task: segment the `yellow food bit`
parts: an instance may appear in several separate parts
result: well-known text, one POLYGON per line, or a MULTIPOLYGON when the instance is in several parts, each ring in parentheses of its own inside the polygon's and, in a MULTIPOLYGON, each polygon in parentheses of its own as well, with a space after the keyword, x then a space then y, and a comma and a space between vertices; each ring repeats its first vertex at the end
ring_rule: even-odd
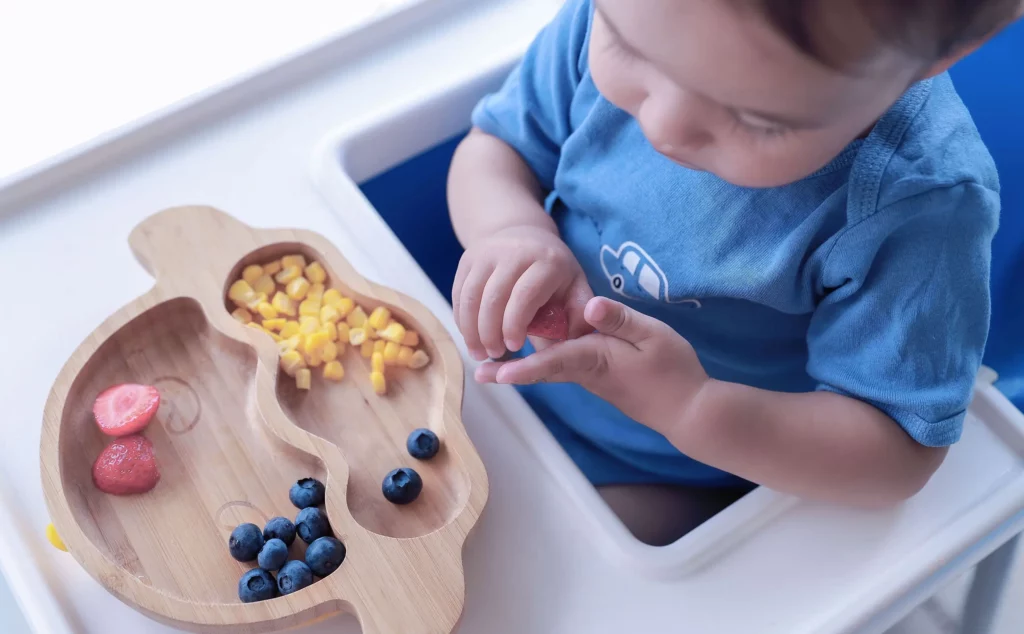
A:
POLYGON ((302 272, 301 268, 294 266, 286 266, 278 273, 274 277, 277 283, 286 285, 292 281, 300 277, 302 272))
POLYGON ((279 348, 282 353, 292 350, 296 350, 303 344, 302 335, 295 335, 287 338, 282 337, 279 343, 279 348))
POLYGON ((405 327, 396 321, 392 321, 384 328, 378 331, 378 335, 380 338, 397 344, 401 344, 404 342, 406 331, 405 327))
POLYGON ((337 340, 343 342, 348 342, 349 340, 350 328, 347 323, 343 322, 336 324, 337 340))
POLYGON ((400 343, 405 346, 412 348, 416 348, 419 344, 419 336, 416 331, 407 330, 403 339, 400 343))
POLYGON ((307 299, 314 300, 318 302, 322 302, 325 291, 324 285, 321 283, 312 283, 307 294, 307 299))
POLYGON ((378 371, 370 372, 370 377, 371 383, 376 394, 381 395, 386 394, 386 382, 384 374, 378 371))
POLYGON ((301 269, 305 268, 306 264, 305 256, 299 254, 291 255, 284 256, 281 260, 282 268, 295 267, 301 269))
POLYGON ((354 346, 360 346, 366 341, 368 341, 365 330, 361 328, 351 328, 349 335, 349 343, 354 346))
POLYGON ((322 348, 320 355, 324 362, 330 362, 337 359, 339 352, 338 345, 332 341, 328 341, 322 348))
POLYGON ((323 332, 328 338, 332 342, 336 342, 338 338, 337 330, 334 324, 329 322, 327 323, 322 323, 321 326, 320 332, 323 332))
POLYGON ((284 326, 282 326, 280 333, 282 337, 287 338, 294 336, 299 334, 300 330, 300 324, 296 321, 290 320, 285 322, 284 326))
POLYGON ((273 297, 271 304, 278 312, 278 313, 293 317, 296 315, 296 306, 292 299, 282 292, 278 291, 273 297))
POLYGON ((281 342, 282 338, 276 333, 264 327, 263 331, 267 334, 276 342, 281 342))
POLYGON ((243 269, 241 279, 254 286, 263 274, 263 268, 259 265, 249 265, 243 269))
POLYGON ((280 361, 281 366, 285 373, 294 377, 299 370, 305 367, 305 362, 302 356, 298 351, 291 349, 281 354, 280 361))
POLYGON ((360 346, 360 353, 362 357, 369 359, 371 358, 374 351, 374 342, 369 340, 365 340, 360 346))
POLYGON ((319 367, 323 362, 321 354, 317 352, 306 354, 305 359, 309 367, 319 367))
POLYGON ((370 325, 368 320, 362 327, 366 333, 367 338, 375 340, 379 339, 378 332, 370 325))
POLYGON ((336 305, 341 302, 342 298, 341 292, 334 288, 326 290, 324 293, 322 300, 324 304, 332 305, 336 305))
POLYGON ((420 369, 428 365, 430 359, 426 352, 422 350, 416 350, 410 358, 409 367, 413 369, 420 369))
POLYGON ((351 328, 361 328, 367 323, 367 317, 361 306, 357 306, 346 316, 346 323, 348 323, 351 328))
POLYGON ((299 314, 303 316, 309 316, 319 318, 322 306, 319 302, 307 298, 300 303, 299 308, 299 314))
POLYGON ((323 374, 324 378, 334 381, 341 381, 344 377, 344 369, 341 363, 337 359, 326 363, 323 370, 323 374))
POLYGON ((262 325, 265 329, 273 331, 281 331, 287 322, 284 318, 265 318, 262 323, 262 325))
POLYGON ((308 354, 311 354, 315 352, 321 352, 327 344, 331 342, 327 334, 319 330, 308 335, 305 339, 304 351, 308 354))
POLYGON ((306 277, 313 283, 324 283, 327 276, 325 270, 319 262, 314 261, 305 268, 306 277))
POLYGON ((257 293, 253 292, 245 302, 247 308, 251 311, 257 311, 260 304, 267 302, 267 295, 263 293, 257 293))
POLYGON ((299 333, 306 335, 312 335, 320 330, 320 322, 316 317, 308 316, 302 316, 299 321, 299 333))
POLYGON ((250 284, 244 280, 238 280, 229 287, 228 296, 230 299, 237 303, 245 303, 247 299, 251 297, 255 292, 250 284))
POLYGON ((303 368, 298 370, 295 377, 296 381, 296 388, 303 390, 309 390, 311 386, 311 371, 307 368, 303 368))
POLYGON ((326 323, 335 323, 339 321, 341 317, 340 313, 336 307, 332 305, 324 305, 320 311, 320 321, 326 323))
POLYGON ((270 262, 263 264, 263 273, 266 275, 272 276, 276 274, 282 270, 283 266, 280 259, 270 262))
POLYGON ((346 318, 355 309, 356 305, 353 299, 348 297, 342 297, 335 305, 341 314, 342 318, 346 318))
POLYGON ((373 342, 373 352, 378 352, 383 353, 387 341, 382 340, 378 340, 373 342))
POLYGON ((253 287, 256 292, 268 294, 268 296, 272 296, 276 289, 276 284, 271 276, 265 274, 256 281, 253 287))
POLYGON ((257 310, 264 320, 274 320, 278 317, 278 313, 277 309, 273 307, 273 305, 265 301, 258 304, 257 310))
POLYGON ((48 541, 56 548, 67 553, 67 548, 57 532, 55 526, 51 523, 46 526, 45 533, 48 541))
POLYGON ((373 352, 371 359, 371 368, 373 372, 384 372, 385 366, 385 362, 384 358, 383 353, 379 352, 373 352))
POLYGON ((297 301, 303 300, 306 296, 310 287, 309 281, 303 277, 298 277, 289 282, 286 287, 286 292, 288 296, 297 301))
POLYGON ((408 367, 414 352, 413 348, 403 345, 400 349, 398 355, 397 364, 404 367, 408 367))
POLYGON ((243 324, 247 324, 252 322, 253 318, 251 314, 247 309, 239 307, 240 308, 235 309, 231 314, 236 320, 243 324))
POLYGON ((377 306, 371 313, 368 319, 369 323, 377 330, 382 330, 387 326, 390 320, 391 314, 389 309, 383 306, 377 306))
POLYGON ((397 343, 393 341, 387 341, 383 354, 384 361, 388 365, 395 365, 397 364, 401 346, 397 343))

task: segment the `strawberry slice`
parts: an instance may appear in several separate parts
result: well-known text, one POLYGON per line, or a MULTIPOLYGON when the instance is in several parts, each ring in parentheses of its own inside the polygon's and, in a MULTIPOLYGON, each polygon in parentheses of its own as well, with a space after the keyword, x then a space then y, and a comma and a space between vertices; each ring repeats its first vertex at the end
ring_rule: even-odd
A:
POLYGON ((547 303, 539 310, 526 330, 529 335, 555 341, 563 341, 568 339, 569 331, 568 316, 564 307, 553 303, 547 303))
POLYGON ((100 394, 94 402, 93 411, 96 422, 103 433, 111 436, 120 437, 136 433, 145 428, 159 408, 160 402, 160 394, 156 387, 134 384, 123 384, 109 388, 100 394))
POLYGON ((155 458, 154 448, 151 442, 141 435, 131 435, 113 440, 101 453, 94 464, 92 475, 95 486, 103 492, 114 495, 128 495, 147 492, 155 487, 160 478, 155 458))

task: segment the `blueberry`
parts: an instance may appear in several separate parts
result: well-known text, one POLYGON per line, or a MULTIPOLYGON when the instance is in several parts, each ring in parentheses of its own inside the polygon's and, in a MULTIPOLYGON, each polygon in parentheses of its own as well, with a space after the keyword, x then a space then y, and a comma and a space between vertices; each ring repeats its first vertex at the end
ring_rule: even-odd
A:
POLYGON ((289 499, 297 508, 302 509, 313 507, 323 504, 325 499, 325 486, 319 481, 312 478, 305 478, 297 481, 291 488, 289 492, 289 499))
POLYGON ((287 546, 291 546, 295 539, 296 533, 294 524, 288 519, 284 517, 275 517, 268 521, 263 531, 264 540, 279 539, 287 546))
POLYGON ((422 491, 423 483, 418 473, 412 469, 403 467, 392 471, 385 477, 382 486, 383 495, 389 501, 395 504, 408 504, 414 501, 422 491))
POLYGON ((229 550, 233 558, 242 562, 248 562, 256 559, 264 544, 263 534, 256 525, 249 523, 245 523, 240 525, 233 530, 229 539, 229 550))
POLYGON ((270 571, 277 571, 288 561, 288 548, 281 539, 273 538, 266 542, 257 557, 258 564, 260 568, 270 571))
POLYGON ((313 581, 313 574, 309 567, 302 561, 294 560, 285 564, 278 574, 277 579, 277 585, 278 589, 283 596, 297 591, 310 585, 313 581))
POLYGON ((332 532, 326 515, 323 511, 316 507, 310 507, 301 510, 298 514, 295 522, 297 535, 308 544, 323 536, 329 536, 332 532))
POLYGON ((325 577, 335 571, 345 559, 346 553, 346 548, 342 542, 333 537, 322 537, 315 540, 306 550, 305 561, 314 574, 320 577, 325 577))
POLYGON ((409 436, 407 440, 407 450, 412 457, 419 460, 428 460, 434 457, 438 453, 440 446, 440 442, 437 435, 432 431, 428 429, 421 428, 413 431, 409 436))
POLYGON ((271 574, 265 570, 258 568, 247 571, 241 578, 238 587, 238 595, 240 600, 245 603, 248 603, 270 599, 276 596, 277 589, 277 585, 271 574))

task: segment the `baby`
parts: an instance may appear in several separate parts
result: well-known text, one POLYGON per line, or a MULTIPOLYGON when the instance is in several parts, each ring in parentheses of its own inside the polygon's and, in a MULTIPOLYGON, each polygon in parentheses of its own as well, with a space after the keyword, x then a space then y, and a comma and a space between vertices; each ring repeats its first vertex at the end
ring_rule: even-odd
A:
POLYGON ((455 319, 475 360, 496 359, 477 368, 477 381, 516 384, 584 473, 640 539, 656 545, 672 541, 758 484, 805 497, 864 506, 892 505, 918 492, 959 437, 988 331, 990 245, 999 217, 999 184, 994 165, 945 70, 1021 14, 1022 0, 568 0, 500 90, 482 101, 473 114, 474 129, 458 148, 449 173, 449 204, 456 233, 466 249, 452 290, 455 319), (527 328, 537 311, 550 302, 567 307, 570 340, 527 344, 527 328))

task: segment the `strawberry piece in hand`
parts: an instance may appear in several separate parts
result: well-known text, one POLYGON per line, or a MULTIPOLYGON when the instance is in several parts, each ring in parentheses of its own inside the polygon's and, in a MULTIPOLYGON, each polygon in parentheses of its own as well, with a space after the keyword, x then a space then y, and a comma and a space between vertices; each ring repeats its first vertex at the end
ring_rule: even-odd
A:
POLYGON ((553 303, 547 303, 539 310, 527 328, 528 335, 555 341, 563 341, 569 338, 569 329, 568 314, 564 307, 553 303))
POLYGON ((158 410, 160 403, 160 394, 156 387, 134 384, 123 384, 109 388, 100 394, 94 402, 93 411, 96 422, 103 433, 111 436, 120 437, 136 433, 144 429, 158 410))
POLYGON ((155 458, 154 448, 151 442, 141 435, 133 435, 114 440, 103 450, 93 466, 93 480, 96 487, 106 493, 114 495, 127 495, 147 492, 156 486, 160 478, 155 458))

